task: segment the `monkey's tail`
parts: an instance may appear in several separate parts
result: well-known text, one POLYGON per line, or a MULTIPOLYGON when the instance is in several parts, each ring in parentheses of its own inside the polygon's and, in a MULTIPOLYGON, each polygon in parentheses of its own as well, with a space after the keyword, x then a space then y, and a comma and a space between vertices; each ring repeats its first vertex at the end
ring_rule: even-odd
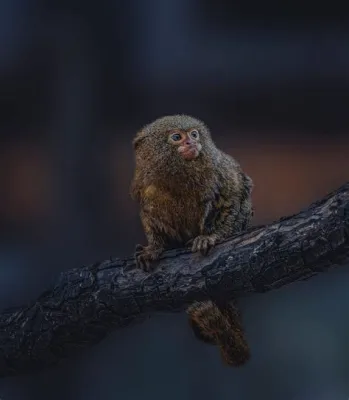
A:
POLYGON ((189 321, 196 337, 205 342, 219 346, 223 360, 229 365, 236 366, 241 366, 247 362, 250 358, 250 352, 248 344, 245 338, 244 331, 242 326, 241 319, 238 309, 234 306, 228 303, 219 306, 212 301, 206 301, 202 302, 194 302, 187 310, 189 317, 189 321))

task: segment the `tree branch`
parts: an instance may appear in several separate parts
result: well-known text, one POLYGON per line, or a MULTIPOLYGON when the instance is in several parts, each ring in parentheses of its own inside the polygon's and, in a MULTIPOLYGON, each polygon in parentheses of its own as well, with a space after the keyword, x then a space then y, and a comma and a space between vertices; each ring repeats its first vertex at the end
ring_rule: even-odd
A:
POLYGON ((123 259, 112 259, 63 273, 55 286, 43 294, 33 303, 28 306, 4 311, 0 316, 0 376, 16 375, 37 370, 56 363, 61 359, 71 355, 98 342, 113 329, 124 327, 135 321, 143 320, 148 313, 161 310, 172 311, 182 310, 192 301, 218 297, 228 299, 235 298, 250 292, 264 292, 299 280, 306 279, 320 272, 349 260, 349 182, 337 190, 298 214, 288 217, 267 226, 254 227, 243 233, 220 244, 206 257, 181 249, 166 252, 160 261, 157 270, 152 274, 147 274, 135 268, 133 258, 123 259))

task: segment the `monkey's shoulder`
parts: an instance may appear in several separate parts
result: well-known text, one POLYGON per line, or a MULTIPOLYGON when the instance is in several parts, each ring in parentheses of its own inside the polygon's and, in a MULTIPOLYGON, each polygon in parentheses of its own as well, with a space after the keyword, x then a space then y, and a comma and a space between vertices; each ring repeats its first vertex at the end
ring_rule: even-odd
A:
POLYGON ((225 153, 221 152, 217 170, 218 178, 220 185, 222 194, 229 194, 239 193, 243 191, 251 192, 253 186, 253 182, 251 178, 242 170, 241 166, 238 161, 231 156, 225 153))

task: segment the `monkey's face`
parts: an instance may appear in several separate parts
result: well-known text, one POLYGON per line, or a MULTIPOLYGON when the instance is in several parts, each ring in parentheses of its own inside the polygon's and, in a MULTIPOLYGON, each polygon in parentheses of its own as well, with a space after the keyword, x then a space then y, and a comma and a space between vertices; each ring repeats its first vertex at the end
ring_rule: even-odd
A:
POLYGON ((211 138, 210 132, 203 122, 187 115, 173 115, 162 117, 145 126, 137 134, 133 142, 136 155, 136 163, 139 169, 149 169, 152 164, 152 170, 156 170, 158 174, 162 173, 167 176, 170 174, 178 174, 182 167, 188 165, 190 168, 193 160, 198 168, 200 161, 205 163, 213 157, 211 153, 215 151, 215 146, 211 138), (170 170, 166 167, 170 164, 172 167, 170 170))
POLYGON ((200 135, 198 129, 191 129, 187 131, 181 130, 175 130, 171 131, 168 137, 168 141, 170 145, 174 147, 180 156, 185 160, 192 160, 198 157, 200 153, 202 148, 202 144, 200 142, 200 135))

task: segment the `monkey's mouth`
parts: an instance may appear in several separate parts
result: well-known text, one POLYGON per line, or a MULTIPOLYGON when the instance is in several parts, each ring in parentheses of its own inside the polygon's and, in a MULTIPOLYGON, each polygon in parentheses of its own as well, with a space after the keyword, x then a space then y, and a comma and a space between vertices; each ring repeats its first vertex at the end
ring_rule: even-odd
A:
POLYGON ((187 147, 181 151, 181 156, 186 160, 192 160, 198 157, 199 153, 199 152, 196 146, 189 146, 191 147, 187 147))

